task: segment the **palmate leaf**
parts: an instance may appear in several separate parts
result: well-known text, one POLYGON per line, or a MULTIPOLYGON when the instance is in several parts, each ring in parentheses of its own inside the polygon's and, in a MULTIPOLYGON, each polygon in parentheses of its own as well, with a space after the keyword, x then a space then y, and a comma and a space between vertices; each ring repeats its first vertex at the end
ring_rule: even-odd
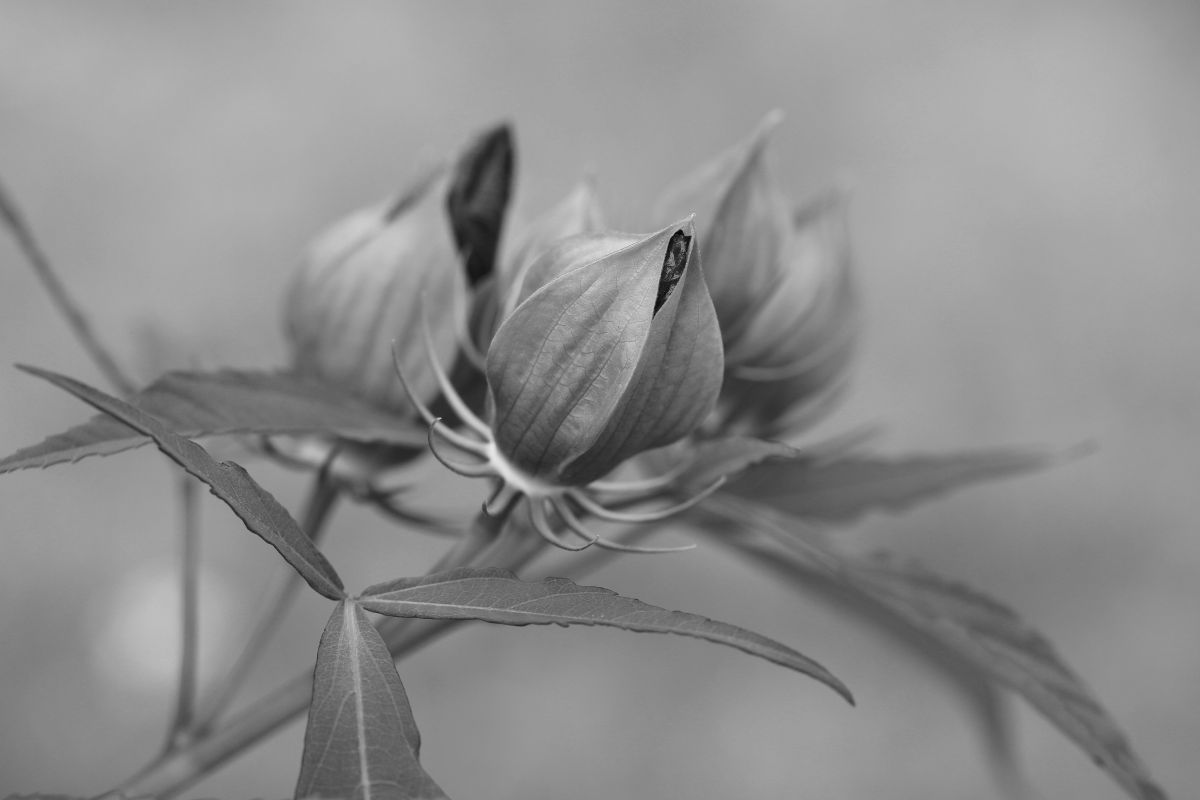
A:
POLYGON ((742 457, 742 474, 727 484, 723 491, 764 503, 801 519, 844 524, 872 511, 898 511, 972 484, 1012 476, 1050 466, 1062 457, 1031 450, 983 450, 942 455, 890 458, 862 455, 848 455, 832 459, 810 456, 796 449, 790 455, 778 452, 778 443, 744 440, 741 449, 733 450, 733 443, 726 444, 722 456, 728 463, 742 457))
POLYGON ((1155 783, 1119 728, 1077 675, 1064 662, 1044 636, 1024 622, 1008 607, 962 584, 884 555, 864 557, 842 555, 800 536, 783 520, 735 504, 728 516, 750 526, 784 546, 767 547, 744 537, 715 536, 714 540, 731 545, 766 566, 803 580, 818 573, 850 594, 935 641, 989 679, 1018 693, 1074 742, 1136 800, 1166 800, 1166 794, 1155 783))
POLYGON ((841 612, 869 625, 877 636, 893 642, 933 672, 942 683, 961 698, 980 736, 994 775, 1012 798, 1021 796, 1024 780, 1018 763, 1009 705, 1011 697, 970 662, 922 629, 832 577, 823 570, 802 571, 794 564, 778 561, 771 554, 766 557, 768 570, 775 569, 809 597, 815 595, 841 612))
POLYGON ((362 608, 389 616, 434 619, 474 620, 509 625, 549 624, 610 626, 637 632, 672 633, 730 646, 808 675, 830 687, 853 704, 853 698, 847 687, 820 664, 784 645, 744 629, 690 613, 666 610, 598 587, 581 586, 561 577, 525 582, 506 570, 493 568, 479 569, 460 568, 418 578, 406 578, 374 585, 365 590, 359 599, 362 608))
POLYGON ((314 590, 332 599, 344 597, 343 584, 334 569, 283 506, 239 465, 232 462, 217 462, 199 445, 169 430, 161 421, 125 402, 68 377, 29 366, 19 366, 23 370, 48 381, 113 418, 115 424, 138 433, 154 441, 160 450, 190 474, 205 483, 213 494, 227 504, 249 529, 277 550, 292 567, 296 569, 314 590))
MULTIPOLYGON (((411 420, 392 415, 327 385, 319 384, 283 372, 245 372, 225 370, 208 373, 169 372, 128 400, 139 409, 160 419, 171 431, 190 438, 230 434, 330 434, 360 441, 378 441, 423 448, 426 433, 413 427, 411 420)), ((108 417, 102 415, 0 460, 0 473, 75 461, 91 455, 111 455, 149 443, 151 439, 108 417)))
POLYGON ((354 601, 338 603, 326 626, 319 645, 301 767, 295 793, 295 798, 337 798, 341 800, 445 800, 445 794, 419 764, 420 737, 407 696, 384 641, 354 601))

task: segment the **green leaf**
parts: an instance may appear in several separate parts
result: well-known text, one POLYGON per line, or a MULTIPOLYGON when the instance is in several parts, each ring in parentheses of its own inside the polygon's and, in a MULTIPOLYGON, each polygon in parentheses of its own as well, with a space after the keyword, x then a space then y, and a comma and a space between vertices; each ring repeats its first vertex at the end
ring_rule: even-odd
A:
POLYGON ((991 450, 932 456, 913 456, 895 459, 867 456, 845 456, 831 461, 807 456, 799 450, 793 456, 769 457, 752 466, 724 488, 733 494, 766 503, 781 511, 805 519, 829 522, 848 522, 870 511, 900 511, 951 491, 979 482, 1012 476, 1049 466, 1061 458, 1030 450, 991 450))
POLYGON ((209 487, 211 493, 226 503, 248 528, 277 550, 292 567, 318 592, 332 599, 344 597, 343 584, 334 569, 286 510, 239 465, 232 462, 217 462, 199 445, 169 430, 160 420, 129 404, 68 377, 33 367, 20 365, 20 369, 43 379, 68 392, 128 427, 152 439, 162 452, 209 487))
POLYGON ((774 548, 759 548, 744 542, 734 544, 721 527, 718 541, 736 548, 744 556, 752 556, 765 574, 773 574, 803 592, 806 600, 816 599, 826 603, 838 612, 869 626, 875 635, 892 643, 928 668, 962 699, 977 728, 997 780, 1015 797, 1019 796, 1023 780, 1017 762, 1008 704, 1009 696, 983 673, 954 650, 933 637, 920 625, 914 625, 888 607, 839 579, 836 572, 780 557, 774 548))
POLYGON ((900 563, 890 556, 850 557, 801 538, 783 524, 756 513, 739 516, 787 548, 756 551, 755 544, 744 537, 715 537, 742 550, 760 562, 788 566, 804 575, 821 572, 848 592, 934 640, 984 676, 1016 692, 1076 743, 1136 800, 1166 800, 1166 794, 1154 782, 1118 727, 1076 674, 1064 662, 1047 639, 1006 606, 962 584, 937 575, 915 565, 900 563))
POLYGON ((374 585, 365 590, 358 601, 365 609, 390 616, 435 619, 474 620, 507 625, 549 624, 610 626, 638 632, 673 633, 730 646, 800 672, 826 684, 853 704, 853 697, 843 683, 816 662, 782 644, 738 627, 684 612, 666 610, 598 587, 580 586, 564 578, 549 578, 539 581, 523 581, 507 570, 461 568, 418 578, 406 578, 374 585))
MULTIPOLYGON (((208 373, 169 372, 129 400, 137 408, 156 417, 174 432, 190 438, 229 434, 329 434, 359 441, 379 441, 424 448, 425 433, 407 418, 390 414, 329 386, 308 381, 287 373, 223 371, 208 373)), ((75 461, 91 455, 109 455, 148 444, 151 439, 102 414, 91 420, 0 460, 0 473, 75 461)))
POLYGON ((317 797, 362 800, 445 800, 445 794, 419 764, 420 737, 405 690, 384 641, 354 601, 338 603, 326 626, 319 645, 301 767, 295 793, 296 799, 317 797))

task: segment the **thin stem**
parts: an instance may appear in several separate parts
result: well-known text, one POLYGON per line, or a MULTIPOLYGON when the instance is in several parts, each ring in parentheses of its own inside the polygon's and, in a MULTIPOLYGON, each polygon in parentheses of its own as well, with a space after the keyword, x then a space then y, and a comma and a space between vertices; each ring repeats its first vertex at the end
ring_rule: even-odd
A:
POLYGON ((77 339, 109 383, 123 395, 132 395, 136 390, 134 383, 126 376, 108 350, 102 345, 81 308, 69 294, 53 268, 16 203, 0 182, 0 215, 54 305, 63 316, 77 339))
POLYGON ((180 628, 180 666, 175 707, 165 743, 165 750, 175 747, 192 726, 195 712, 198 660, 198 584, 199 562, 199 483, 186 474, 177 481, 181 512, 180 581, 181 623, 180 628))
POLYGON ((497 541, 505 527, 510 514, 511 505, 499 515, 493 516, 483 512, 477 513, 466 533, 441 557, 429 571, 430 574, 474 563, 476 558, 497 541))
MULTIPOLYGON (((311 667, 234 716, 172 752, 165 754, 103 798, 139 797, 148 795, 160 798, 174 797, 235 756, 268 736, 288 722, 303 714, 311 701, 312 673, 311 667)), ((479 514, 463 542, 469 543, 452 549, 463 562, 454 564, 449 553, 431 571, 438 571, 456 566, 487 565, 518 570, 544 549, 540 539, 516 525, 506 524, 507 520, 479 514)), ((460 621, 386 618, 378 626, 394 658, 401 659, 456 628, 460 621)))
MULTIPOLYGON (((268 642, 293 604, 294 597, 301 584, 301 576, 294 570, 288 569, 274 591, 274 598, 260 615, 239 656, 222 681, 215 689, 211 700, 192 726, 190 738, 202 737, 211 729, 218 718, 228 707, 247 678, 252 668, 264 651, 268 642)), ((331 475, 328 462, 314 479, 301 520, 301 527, 315 543, 319 543, 325 530, 325 524, 341 491, 331 475)))
MULTIPOLYGON (((198 580, 199 562, 198 483, 185 475, 178 484, 182 513, 180 548, 180 664, 175 706, 166 738, 166 750, 174 747, 194 724, 198 663, 198 580)), ((15 200, 0 181, 0 215, 40 283, 76 338, 103 376, 120 394, 128 397, 136 393, 136 385, 120 367, 108 348, 102 344, 81 307, 68 292, 15 200)))

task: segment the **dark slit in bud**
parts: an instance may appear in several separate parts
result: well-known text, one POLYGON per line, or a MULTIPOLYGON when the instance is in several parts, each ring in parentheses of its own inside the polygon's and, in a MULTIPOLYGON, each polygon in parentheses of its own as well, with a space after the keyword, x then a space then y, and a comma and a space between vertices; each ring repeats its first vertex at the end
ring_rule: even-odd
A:
POLYGON ((675 232, 669 241, 661 272, 654 311, 655 314, 667 300, 682 276, 687 263, 690 247, 691 237, 685 235, 681 229, 675 232))

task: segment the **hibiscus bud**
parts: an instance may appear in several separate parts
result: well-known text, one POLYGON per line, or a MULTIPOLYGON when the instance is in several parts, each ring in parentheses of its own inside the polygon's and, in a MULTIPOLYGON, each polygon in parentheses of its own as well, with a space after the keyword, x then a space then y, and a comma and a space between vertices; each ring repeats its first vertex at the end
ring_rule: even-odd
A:
POLYGON ((722 360, 719 328, 697 255, 690 219, 645 237, 606 234, 578 236, 557 245, 539 259, 546 280, 528 295, 501 324, 487 356, 486 371, 494 410, 491 434, 497 452, 521 481, 552 486, 579 486, 597 480, 633 454, 671 443, 690 433, 712 410, 721 386, 722 360))
POLYGON ((585 179, 563 199, 542 214, 523 230, 505 258, 498 264, 490 286, 482 287, 478 293, 472 329, 474 337, 480 344, 480 350, 486 352, 487 346, 499 325, 517 304, 520 288, 531 265, 541 255, 559 241, 580 234, 598 232, 604 228, 604 220, 591 179, 585 179))
POLYGON ((663 202, 664 214, 675 214, 679 208, 696 208, 711 295, 721 324, 727 373, 717 422, 722 431, 766 436, 780 434, 806 423, 828 407, 844 381, 858 327, 855 296, 851 279, 843 206, 839 198, 824 199, 796 214, 777 184, 768 157, 769 136, 781 118, 777 113, 769 115, 749 139, 731 149, 687 179, 663 202))
POLYGON ((849 245, 845 219, 845 203, 839 195, 819 199, 798 212, 790 245, 793 268, 779 292, 765 303, 743 338, 746 343, 774 338, 790 343, 790 349, 764 352, 757 361, 746 361, 728 370, 720 404, 724 428, 770 438, 805 428, 831 409, 845 387, 859 329, 857 300, 851 278, 849 245), (787 309, 779 304, 787 300, 804 305, 787 309))
POLYGON ((451 309, 467 307, 467 285, 486 276, 492 269, 512 171, 511 134, 501 126, 478 137, 452 167, 440 166, 397 199, 354 213, 331 228, 313 243, 291 288, 285 310, 285 325, 297 372, 340 387, 375 404, 405 415, 414 412, 412 403, 396 378, 392 341, 399 342, 395 358, 407 372, 413 392, 426 403, 436 397, 439 389, 422 345, 422 309, 436 309, 438 313, 427 313, 436 354, 447 363, 452 363, 460 340, 451 309))
POLYGON ((533 221, 524 231, 511 257, 503 269, 504 281, 508 289, 519 289, 529 266, 553 245, 562 240, 576 235, 600 232, 606 228, 605 219, 596 194, 593 180, 589 178, 583 180, 565 197, 533 221))

